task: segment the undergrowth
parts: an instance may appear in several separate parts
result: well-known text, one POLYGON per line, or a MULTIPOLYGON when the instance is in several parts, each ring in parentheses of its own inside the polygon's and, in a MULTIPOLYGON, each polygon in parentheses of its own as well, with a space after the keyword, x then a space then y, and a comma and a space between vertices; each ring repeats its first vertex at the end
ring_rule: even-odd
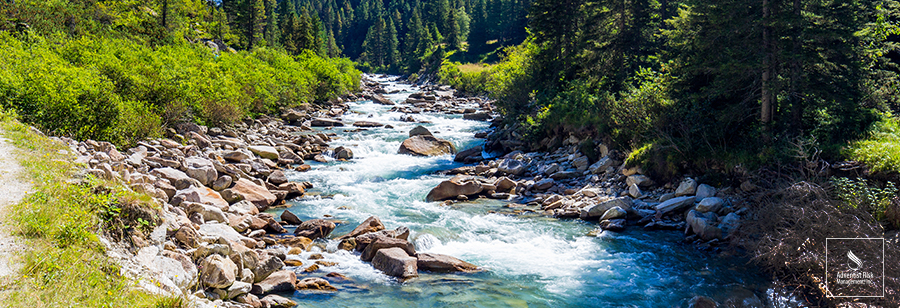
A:
MULTIPOLYGON (((150 294, 136 288, 133 281, 121 275, 119 266, 107 257, 97 234, 114 226, 113 220, 107 221, 100 217, 119 217, 121 211, 113 210, 125 204, 135 204, 142 201, 142 197, 119 186, 90 178, 77 182, 70 180, 76 169, 64 145, 54 142, 15 120, 10 114, 0 114, 0 128, 12 144, 24 152, 17 156, 32 186, 21 203, 11 207, 8 217, 15 233, 25 239, 28 248, 17 258, 23 265, 20 273, 5 285, 1 300, 7 307, 182 307, 184 302, 178 298, 150 294)), ((121 228, 135 228, 140 226, 126 226, 124 220, 118 220, 121 228)))

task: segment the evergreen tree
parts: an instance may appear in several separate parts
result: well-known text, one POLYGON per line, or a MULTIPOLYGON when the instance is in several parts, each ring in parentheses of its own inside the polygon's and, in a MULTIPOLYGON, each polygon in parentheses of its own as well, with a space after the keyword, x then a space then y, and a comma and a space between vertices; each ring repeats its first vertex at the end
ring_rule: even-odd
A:
POLYGON ((386 49, 385 62, 387 65, 394 66, 400 63, 399 46, 397 31, 394 23, 392 18, 388 18, 386 26, 386 36, 384 37, 386 49))
POLYGON ((446 34, 446 42, 450 50, 461 49, 461 43, 460 36, 461 36, 456 10, 450 10, 447 29, 446 34))

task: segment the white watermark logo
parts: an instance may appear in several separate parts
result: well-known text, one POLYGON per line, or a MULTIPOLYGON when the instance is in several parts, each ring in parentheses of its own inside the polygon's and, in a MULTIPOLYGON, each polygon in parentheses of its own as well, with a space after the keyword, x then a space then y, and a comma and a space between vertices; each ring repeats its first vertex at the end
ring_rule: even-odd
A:
POLYGON ((883 238, 827 238, 826 243, 826 268, 825 279, 828 297, 884 297, 884 267, 885 243, 883 238))

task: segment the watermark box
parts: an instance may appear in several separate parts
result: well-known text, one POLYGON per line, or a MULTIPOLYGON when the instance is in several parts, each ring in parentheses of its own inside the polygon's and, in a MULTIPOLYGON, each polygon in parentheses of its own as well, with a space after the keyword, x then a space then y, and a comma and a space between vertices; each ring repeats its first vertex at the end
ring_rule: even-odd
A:
POLYGON ((885 297, 885 240, 881 238, 826 238, 825 273, 825 284, 827 297, 885 297))

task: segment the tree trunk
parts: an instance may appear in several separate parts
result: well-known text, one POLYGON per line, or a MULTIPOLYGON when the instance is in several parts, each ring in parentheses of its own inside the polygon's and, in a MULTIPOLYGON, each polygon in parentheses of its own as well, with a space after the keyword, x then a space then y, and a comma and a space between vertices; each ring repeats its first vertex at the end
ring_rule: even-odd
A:
POLYGON ((773 98, 771 92, 771 79, 773 75, 771 41, 770 13, 769 0, 763 0, 762 8, 763 12, 763 51, 764 55, 763 62, 763 67, 761 79, 761 104, 760 121, 763 127, 763 141, 767 144, 771 142, 771 126, 773 111, 773 98))

